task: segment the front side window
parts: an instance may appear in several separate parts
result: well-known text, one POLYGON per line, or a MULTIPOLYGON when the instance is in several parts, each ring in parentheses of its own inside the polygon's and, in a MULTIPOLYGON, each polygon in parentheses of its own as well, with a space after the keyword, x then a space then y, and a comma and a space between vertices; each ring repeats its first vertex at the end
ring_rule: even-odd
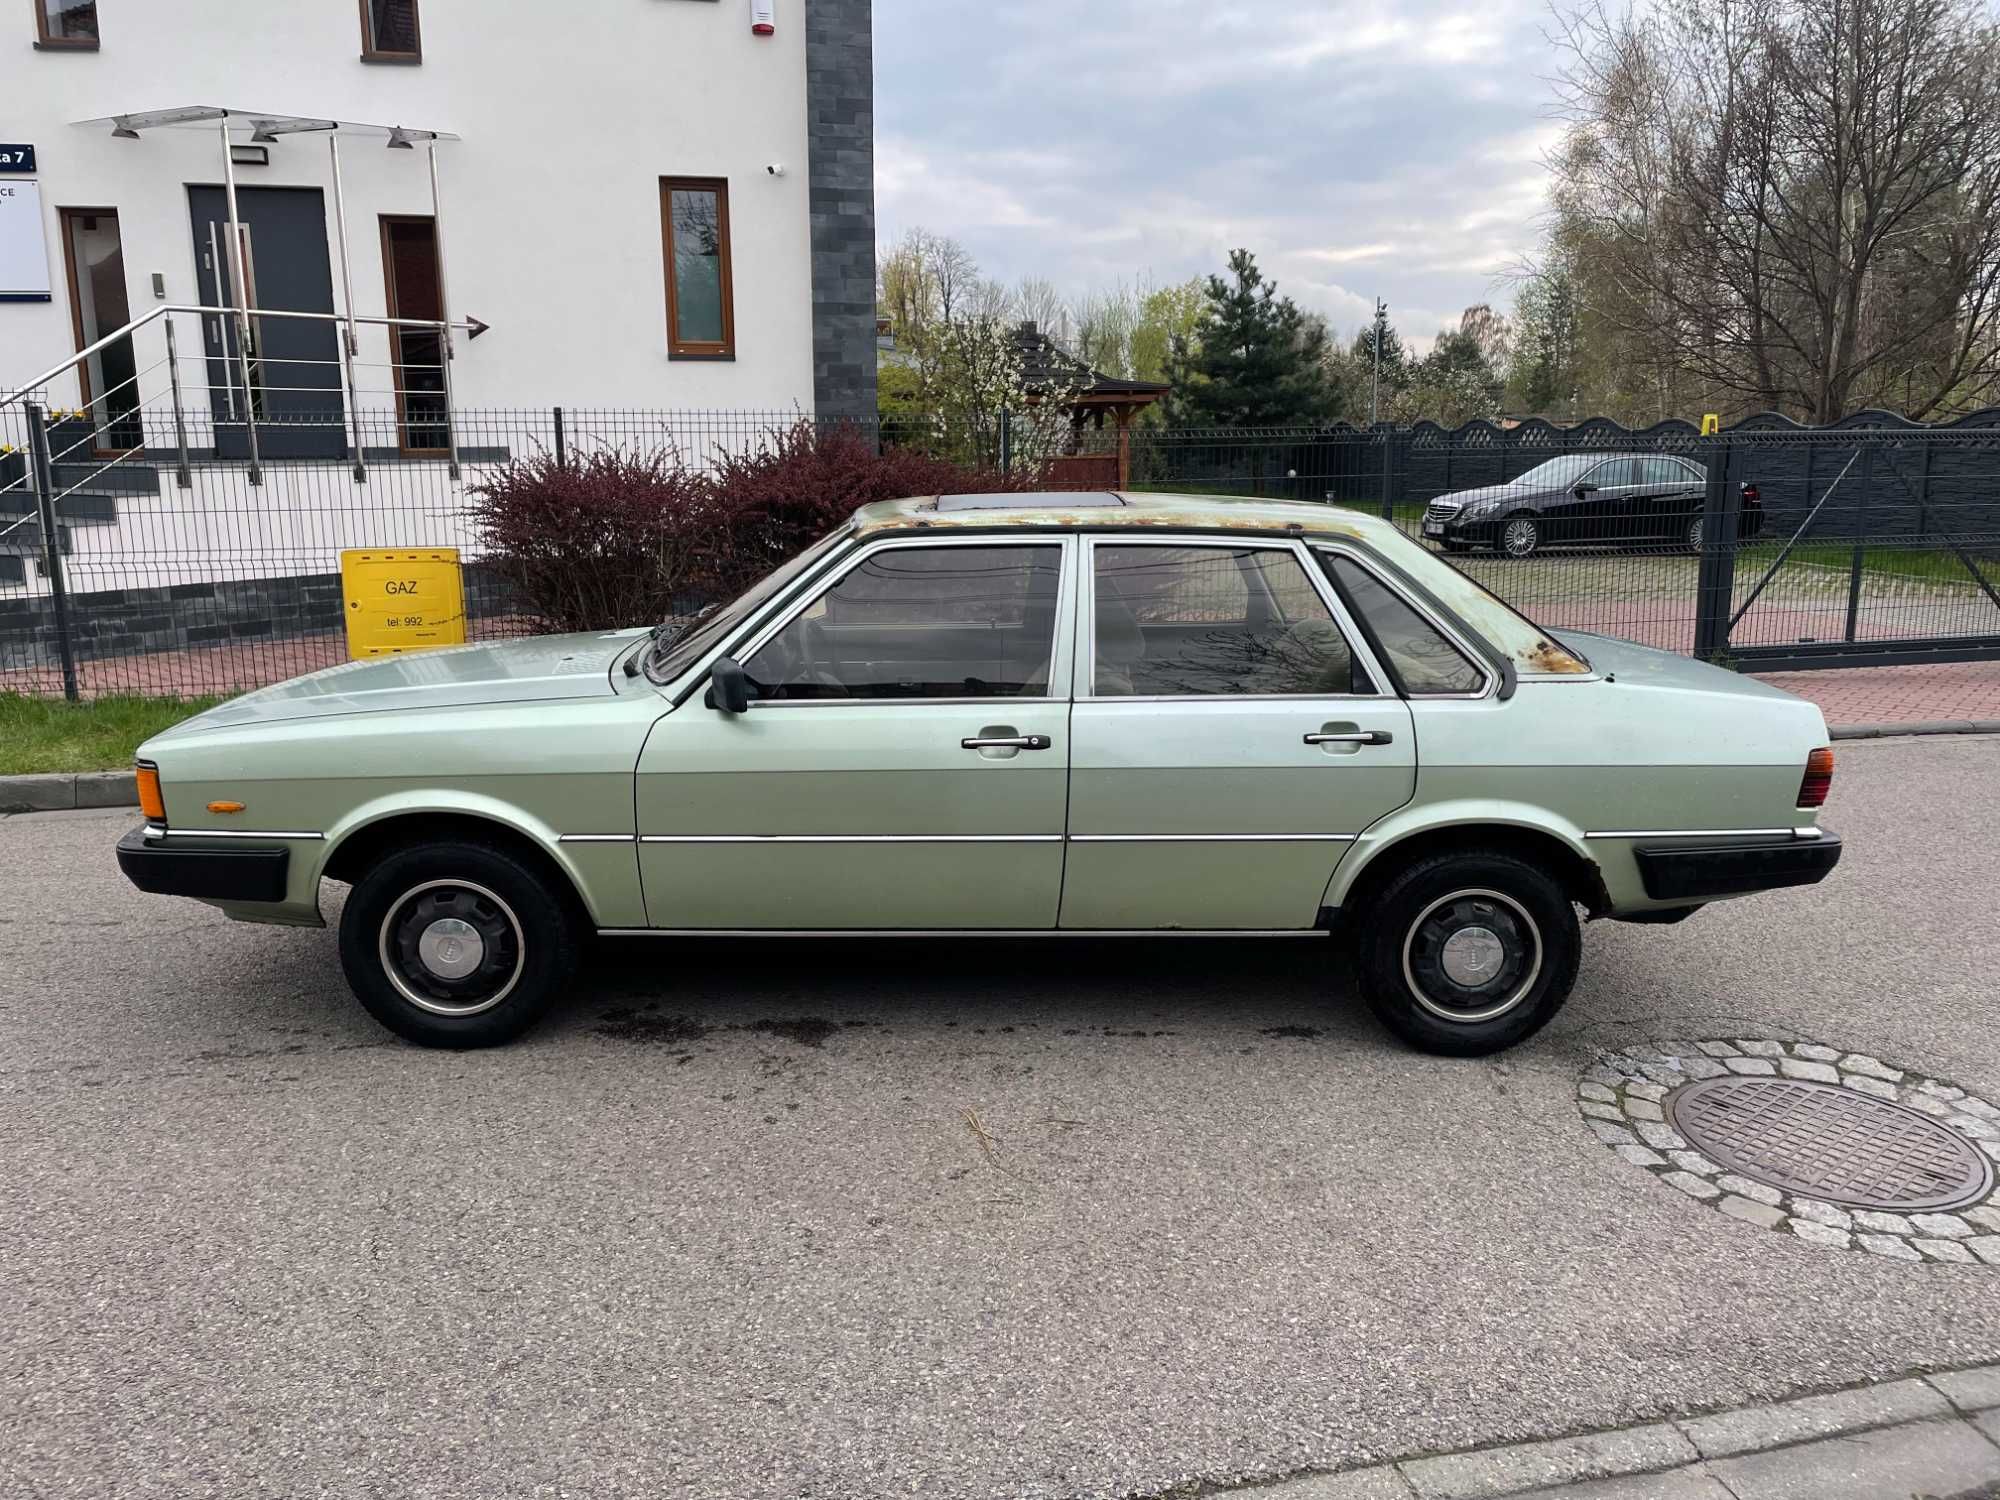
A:
POLYGON ((1094 615, 1093 692, 1098 696, 1231 696, 1372 694, 1375 690, 1297 556, 1288 549, 1100 544, 1093 549, 1094 615))
POLYGON ((100 43, 99 25, 96 0, 36 0, 39 44, 46 47, 96 48, 100 43))
POLYGON ((1602 489, 1612 489, 1628 486, 1634 483, 1635 460, 1628 458, 1619 458, 1600 463, 1589 471, 1581 482, 1602 489))
POLYGON ((1351 610, 1366 622, 1389 669, 1396 674, 1405 692, 1413 695, 1477 693, 1482 689, 1485 675, 1411 605, 1380 582, 1372 573, 1344 555, 1323 556, 1324 563, 1342 590, 1351 610))
POLYGON ((417 0, 361 0, 363 36, 363 59, 379 61, 416 61, 422 57, 417 0))
POLYGON ((721 179, 663 178, 660 185, 664 244, 670 358, 734 358, 734 338, 727 182, 721 179))
POLYGON ((892 547, 872 554, 841 577, 743 664, 757 699, 778 702, 836 699, 968 699, 1048 695, 1063 552, 1057 544, 1017 546, 892 547))

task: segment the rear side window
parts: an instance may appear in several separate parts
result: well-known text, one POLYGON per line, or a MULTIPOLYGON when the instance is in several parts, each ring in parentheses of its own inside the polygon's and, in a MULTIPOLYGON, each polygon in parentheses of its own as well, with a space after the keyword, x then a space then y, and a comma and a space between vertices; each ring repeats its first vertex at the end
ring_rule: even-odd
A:
POLYGON ((1704 484, 1704 476, 1680 461, 1669 457, 1640 459, 1641 483, 1658 486, 1694 487, 1704 484))
POLYGON ((1410 604, 1349 557, 1323 554, 1321 558, 1353 609, 1367 624, 1407 694, 1474 694, 1482 689, 1484 674, 1410 604))
POLYGON ((1303 565, 1289 549, 1099 544, 1092 551, 1095 596, 1093 690, 1098 697, 1167 696, 1369 695, 1375 691, 1303 565))

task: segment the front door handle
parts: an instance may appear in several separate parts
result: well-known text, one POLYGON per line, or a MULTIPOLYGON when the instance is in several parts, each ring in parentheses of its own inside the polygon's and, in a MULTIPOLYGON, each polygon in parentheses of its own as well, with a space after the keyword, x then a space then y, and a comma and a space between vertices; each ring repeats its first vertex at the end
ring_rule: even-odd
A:
POLYGON ((961 747, 968 750, 1005 749, 1041 751, 1051 748, 1053 742, 1048 735, 1031 734, 1007 736, 982 736, 966 737, 961 740, 961 747))
POLYGON ((1390 731, 1373 730, 1367 731, 1308 733, 1302 737, 1305 745, 1321 745, 1331 743, 1350 743, 1360 745, 1385 745, 1393 742, 1393 735, 1390 731))

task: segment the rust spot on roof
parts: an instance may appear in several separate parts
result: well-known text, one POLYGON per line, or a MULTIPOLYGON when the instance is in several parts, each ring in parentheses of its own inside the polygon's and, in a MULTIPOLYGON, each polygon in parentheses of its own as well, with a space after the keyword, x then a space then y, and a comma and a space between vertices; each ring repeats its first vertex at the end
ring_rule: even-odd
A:
POLYGON ((1534 647, 1523 653, 1523 663, 1528 671, 1545 674, 1580 674, 1589 672, 1589 666, 1562 647, 1546 640, 1538 640, 1534 647))

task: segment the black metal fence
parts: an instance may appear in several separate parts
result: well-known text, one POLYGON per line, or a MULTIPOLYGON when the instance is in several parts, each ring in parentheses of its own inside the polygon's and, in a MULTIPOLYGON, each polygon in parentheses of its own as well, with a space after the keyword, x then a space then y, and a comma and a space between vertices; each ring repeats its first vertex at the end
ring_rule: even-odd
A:
MULTIPOLYGON (((1594 630, 1758 670, 2000 656, 2000 412, 1948 426, 1928 429, 1875 413, 1820 430, 1764 418, 1705 436, 1685 423, 1631 431, 1612 424, 1202 431, 1136 427, 1123 436, 1126 481, 1133 489, 1264 496, 1346 506, 1384 517, 1552 629, 1594 630), (1598 484, 1565 513, 1512 484, 1559 459, 1583 470, 1602 460, 1629 460, 1631 485, 1598 484), (1481 524, 1426 532, 1425 516, 1480 490, 1481 524), (1667 460, 1684 468, 1679 485, 1656 483, 1667 460)), ((476 640, 534 631, 534 613, 484 568, 467 492, 504 462, 540 451, 569 457, 603 447, 670 450, 691 467, 753 449, 800 414, 570 409, 453 411, 450 454, 411 447, 431 429, 392 408, 355 413, 326 455, 245 461, 205 417, 150 407, 122 414, 116 454, 86 419, 0 407, 0 693, 224 695, 346 660, 339 554, 349 548, 456 546, 466 563, 467 637, 476 640)), ((1116 474, 1121 445, 1116 431, 1077 431, 1052 469, 1008 417, 968 424, 909 417, 855 428, 870 444, 914 446, 1050 479, 1116 474)))

